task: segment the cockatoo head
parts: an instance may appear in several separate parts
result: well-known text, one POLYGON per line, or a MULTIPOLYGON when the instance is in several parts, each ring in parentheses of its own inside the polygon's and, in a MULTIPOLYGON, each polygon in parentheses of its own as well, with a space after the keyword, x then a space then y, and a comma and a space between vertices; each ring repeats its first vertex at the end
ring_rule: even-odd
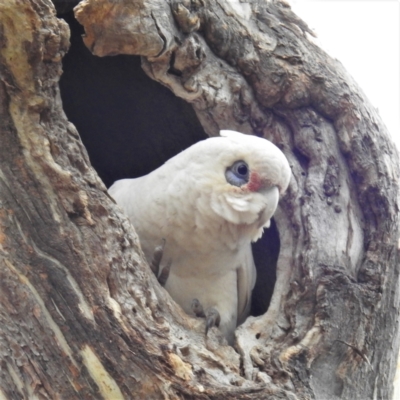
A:
POLYGON ((269 226, 270 220, 277 208, 279 197, 288 187, 291 174, 289 163, 281 150, 272 143, 265 139, 228 130, 222 130, 219 137, 205 140, 192 147, 201 146, 202 149, 194 154, 191 163, 195 167, 192 171, 195 184, 201 185, 202 191, 209 194, 211 208, 216 214, 232 224, 253 225, 255 229, 252 239, 256 240, 261 236, 263 228, 269 226), (201 160, 196 156, 200 154, 201 160))

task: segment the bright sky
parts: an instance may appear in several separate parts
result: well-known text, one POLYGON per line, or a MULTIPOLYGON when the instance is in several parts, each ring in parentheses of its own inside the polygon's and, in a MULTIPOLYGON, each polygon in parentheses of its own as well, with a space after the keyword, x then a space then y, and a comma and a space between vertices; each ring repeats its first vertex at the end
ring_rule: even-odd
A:
POLYGON ((332 56, 339 60, 358 83, 374 106, 378 108, 380 115, 400 150, 400 83, 399 79, 400 71, 400 1, 394 0, 289 0, 293 11, 306 22, 317 35, 319 45, 332 56))

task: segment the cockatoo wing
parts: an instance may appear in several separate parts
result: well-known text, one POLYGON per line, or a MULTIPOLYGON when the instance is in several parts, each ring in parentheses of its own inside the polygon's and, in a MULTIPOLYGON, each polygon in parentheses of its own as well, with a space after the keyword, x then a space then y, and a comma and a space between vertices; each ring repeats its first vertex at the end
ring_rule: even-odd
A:
POLYGON ((256 279, 256 270, 254 262, 251 248, 250 243, 243 251, 243 260, 241 264, 237 270, 237 281, 238 303, 238 317, 237 324, 241 324, 246 319, 250 312, 251 302, 251 297, 252 291, 254 287, 256 279))

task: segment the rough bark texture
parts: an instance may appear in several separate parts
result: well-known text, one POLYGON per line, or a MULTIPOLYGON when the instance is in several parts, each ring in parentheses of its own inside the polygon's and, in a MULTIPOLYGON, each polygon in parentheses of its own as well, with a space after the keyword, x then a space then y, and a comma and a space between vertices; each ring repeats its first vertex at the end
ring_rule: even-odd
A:
POLYGON ((216 328, 205 339, 203 321, 188 318, 157 283, 144 262, 134 230, 113 202, 91 165, 76 130, 63 113, 58 87, 62 57, 68 49, 68 26, 57 18, 49 0, 3 0, 0 6, 0 229, 1 307, 0 322, 1 398, 117 399, 121 398, 350 399, 390 399, 398 351, 399 261, 399 158, 376 111, 339 63, 331 59, 310 41, 307 28, 282 2, 260 1, 199 0, 195 1, 138 0, 134 1, 84 0, 74 11, 86 30, 85 43, 95 55, 140 54, 146 73, 192 104, 206 132, 215 136, 222 127, 260 135, 279 145, 290 161, 294 176, 275 218, 281 241, 275 289, 267 314, 250 318, 238 329, 236 350, 224 344, 216 328))

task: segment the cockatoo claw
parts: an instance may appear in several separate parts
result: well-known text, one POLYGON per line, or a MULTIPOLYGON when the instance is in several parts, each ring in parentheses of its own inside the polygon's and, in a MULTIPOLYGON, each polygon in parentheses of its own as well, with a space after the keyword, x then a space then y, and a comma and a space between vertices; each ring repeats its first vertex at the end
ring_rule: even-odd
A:
POLYGON ((205 313, 203 307, 199 300, 196 298, 192 300, 191 306, 192 310, 196 316, 196 317, 205 318, 206 320, 206 327, 205 331, 206 335, 211 327, 215 326, 218 327, 220 323, 221 318, 219 313, 217 309, 213 307, 208 308, 205 313))
POLYGON ((159 273, 160 265, 163 254, 166 241, 165 239, 162 239, 162 243, 154 249, 154 251, 152 259, 150 264, 150 268, 157 278, 161 286, 165 285, 168 279, 172 262, 172 260, 169 260, 167 264, 162 270, 160 274, 159 273))
POLYGON ((162 270, 159 276, 158 277, 158 282, 159 282, 161 286, 165 286, 165 285, 167 281, 170 273, 171 263, 172 265, 172 260, 169 260, 165 267, 162 270))
POLYGON ((165 239, 162 239, 162 243, 156 247, 155 247, 150 265, 150 267, 154 274, 158 277, 160 264, 162 258, 165 245, 166 241, 165 239))
POLYGON ((207 334, 209 329, 214 326, 219 327, 219 326, 221 319, 220 314, 216 308, 212 307, 206 310, 206 336, 207 334))
POLYGON ((205 318, 206 318, 206 314, 204 313, 204 309, 202 305, 198 299, 196 298, 195 297, 192 301, 191 306, 192 310, 196 316, 196 317, 205 318))

